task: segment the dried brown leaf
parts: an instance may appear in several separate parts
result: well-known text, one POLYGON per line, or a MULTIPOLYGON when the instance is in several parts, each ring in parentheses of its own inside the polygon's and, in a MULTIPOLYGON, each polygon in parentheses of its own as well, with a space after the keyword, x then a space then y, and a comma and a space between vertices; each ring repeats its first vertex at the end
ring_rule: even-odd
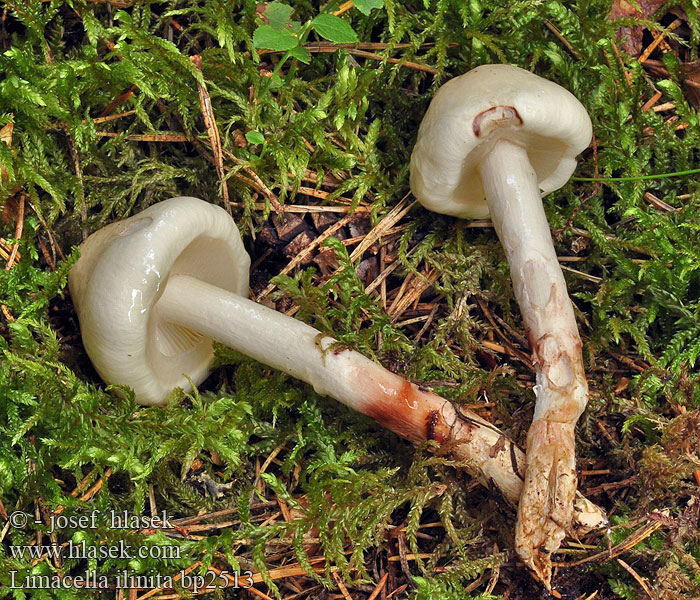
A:
POLYGON ((681 69, 685 76, 685 85, 686 97, 691 104, 696 108, 700 107, 700 61, 693 61, 681 65, 681 69))
MULTIPOLYGON (((0 130, 0 143, 4 143, 11 147, 12 142, 13 122, 9 122, 4 126, 0 130)), ((7 177, 7 173, 5 167, 0 167, 0 180, 4 181, 7 177)))
MULTIPOLYGON (((623 18, 651 19, 656 12, 665 4, 664 0, 639 0, 636 2, 629 2, 625 0, 614 0, 612 6, 609 18, 611 22, 623 18)), ((634 27, 621 27, 618 31, 618 38, 626 38, 621 48, 629 54, 636 57, 640 55, 642 46, 643 26, 636 26, 634 27)))

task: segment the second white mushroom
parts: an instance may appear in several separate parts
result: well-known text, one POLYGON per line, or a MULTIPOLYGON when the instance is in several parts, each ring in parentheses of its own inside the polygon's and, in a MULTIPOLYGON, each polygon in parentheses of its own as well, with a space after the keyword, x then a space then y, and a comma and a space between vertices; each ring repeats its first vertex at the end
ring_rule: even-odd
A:
POLYGON ((411 190, 427 209, 464 218, 490 217, 508 260, 514 289, 530 343, 536 374, 536 406, 527 438, 525 483, 519 505, 515 549, 546 585, 550 586, 551 556, 571 527, 577 483, 574 428, 586 405, 588 389, 582 361, 581 341, 562 271, 555 252, 541 195, 564 186, 576 166, 575 157, 588 146, 592 135, 592 125, 584 107, 570 92, 525 70, 509 65, 482 65, 448 82, 436 93, 423 120, 411 159, 411 190))

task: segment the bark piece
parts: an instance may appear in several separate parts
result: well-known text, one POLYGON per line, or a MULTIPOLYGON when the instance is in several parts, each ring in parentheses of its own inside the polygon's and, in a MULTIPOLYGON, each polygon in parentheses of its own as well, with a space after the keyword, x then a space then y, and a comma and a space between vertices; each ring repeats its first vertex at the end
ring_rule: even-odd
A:
POLYGON ((280 239, 286 241, 290 241, 302 231, 308 227, 302 218, 297 214, 285 212, 285 213, 273 216, 272 218, 272 222, 280 239))
POLYGON ((320 234, 324 231, 330 226, 337 221, 338 217, 334 213, 318 212, 311 212, 311 218, 315 228, 320 234))
MULTIPOLYGON (((284 254, 288 257, 296 256, 302 252, 311 242, 315 237, 308 231, 302 231, 285 247, 284 254)), ((312 262, 313 258, 312 254, 308 252, 308 255, 302 260, 300 264, 309 264, 312 262)))

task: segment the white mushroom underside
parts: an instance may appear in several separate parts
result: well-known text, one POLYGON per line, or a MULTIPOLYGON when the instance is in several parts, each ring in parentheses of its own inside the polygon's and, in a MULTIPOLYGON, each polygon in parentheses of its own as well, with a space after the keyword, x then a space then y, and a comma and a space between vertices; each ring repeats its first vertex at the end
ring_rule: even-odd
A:
POLYGON ((517 67, 509 65, 482 65, 448 82, 440 88, 432 100, 421 124, 417 141, 411 156, 410 177, 411 190, 425 207, 436 212, 466 218, 486 218, 489 211, 478 169, 480 163, 499 139, 506 138, 526 149, 529 161, 537 175, 540 189, 545 193, 558 189, 568 180, 576 165, 575 156, 589 144, 592 132, 590 120, 584 108, 572 94, 560 86, 517 67))

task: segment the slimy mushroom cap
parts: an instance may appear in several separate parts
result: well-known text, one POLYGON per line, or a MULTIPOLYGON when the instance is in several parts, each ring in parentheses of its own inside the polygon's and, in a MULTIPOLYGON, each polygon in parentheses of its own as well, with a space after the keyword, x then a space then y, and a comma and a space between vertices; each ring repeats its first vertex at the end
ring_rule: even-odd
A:
POLYGON ((84 345, 97 371, 105 381, 124 383, 133 388, 141 404, 158 404, 176 387, 191 389, 188 377, 196 386, 207 376, 212 355, 212 343, 210 338, 159 318, 158 301, 171 275, 188 275, 247 298, 250 260, 233 221, 224 209, 192 197, 177 197, 157 204, 126 220, 113 223, 93 234, 80 246, 81 256, 69 273, 69 287, 79 318, 84 345))

